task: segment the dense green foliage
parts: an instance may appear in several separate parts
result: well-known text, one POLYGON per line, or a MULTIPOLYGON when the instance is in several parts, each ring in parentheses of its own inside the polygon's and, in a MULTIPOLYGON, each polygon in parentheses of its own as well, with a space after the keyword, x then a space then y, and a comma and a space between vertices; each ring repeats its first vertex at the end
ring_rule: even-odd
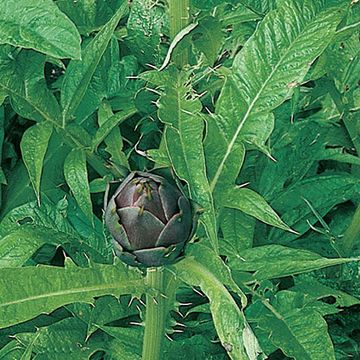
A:
POLYGON ((145 317, 145 300, 164 309, 167 336, 163 345, 164 359, 252 360, 261 359, 332 360, 360 357, 360 147, 360 5, 357 0, 224 0, 132 0, 73 0, 2 0, 0 8, 0 360, 141 359, 145 317), (132 170, 150 171, 175 180, 202 209, 196 233, 186 250, 186 256, 176 264, 164 266, 160 297, 158 283, 146 280, 143 271, 126 266, 115 257, 104 221, 104 200, 132 170))

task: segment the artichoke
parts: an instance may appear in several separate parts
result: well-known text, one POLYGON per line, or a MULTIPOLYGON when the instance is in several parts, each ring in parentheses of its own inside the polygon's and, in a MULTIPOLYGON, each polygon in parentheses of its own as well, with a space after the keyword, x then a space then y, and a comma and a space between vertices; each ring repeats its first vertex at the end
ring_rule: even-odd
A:
POLYGON ((143 172, 132 172, 120 185, 110 200, 106 209, 105 221, 113 239, 113 243, 116 255, 126 263, 135 266, 155 267, 174 262, 181 254, 185 244, 193 235, 196 224, 195 212, 189 200, 181 193, 179 189, 160 176, 143 172))

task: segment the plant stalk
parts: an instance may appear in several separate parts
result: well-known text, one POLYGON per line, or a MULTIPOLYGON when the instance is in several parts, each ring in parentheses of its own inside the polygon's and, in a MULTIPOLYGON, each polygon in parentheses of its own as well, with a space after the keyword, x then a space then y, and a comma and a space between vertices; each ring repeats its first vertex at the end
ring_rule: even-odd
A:
MULTIPOLYGON (((164 268, 147 268, 146 280, 149 288, 156 291, 156 296, 149 293, 146 294, 145 330, 143 344, 142 360, 161 360, 162 346, 165 335, 166 320, 168 309, 168 302, 172 301, 176 291, 176 282, 172 276, 165 277, 164 272, 164 268)), ((187 26, 189 22, 189 18, 190 0, 168 0, 169 10, 170 32, 171 41, 173 40, 177 33, 187 26)), ((188 64, 189 54, 189 48, 176 48, 173 54, 173 60, 177 67, 181 69, 188 64)))
POLYGON ((146 294, 145 330, 143 344, 142 360, 160 360, 162 352, 162 345, 165 335, 165 330, 167 311, 167 300, 164 295, 166 289, 164 273, 164 268, 147 268, 146 281, 149 288, 156 291, 155 295, 153 294, 146 294))
MULTIPOLYGON (((168 0, 169 8, 170 32, 171 41, 173 40, 177 33, 187 26, 189 23, 190 4, 190 0, 168 0)), ((178 68, 182 68, 188 64, 189 54, 189 48, 187 47, 185 48, 175 48, 173 55, 173 59, 178 68)))

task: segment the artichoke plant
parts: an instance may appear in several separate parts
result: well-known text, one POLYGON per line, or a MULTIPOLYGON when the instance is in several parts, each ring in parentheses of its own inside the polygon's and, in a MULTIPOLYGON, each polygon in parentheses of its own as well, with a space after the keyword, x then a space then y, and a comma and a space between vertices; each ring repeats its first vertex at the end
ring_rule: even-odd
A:
POLYGON ((105 215, 105 221, 113 238, 114 248, 117 256, 128 264, 135 266, 143 266, 148 267, 159 266, 174 262, 182 253, 185 243, 191 238, 196 226, 195 212, 189 200, 182 194, 178 188, 170 183, 163 177, 143 172, 132 172, 120 185, 108 203, 105 215))

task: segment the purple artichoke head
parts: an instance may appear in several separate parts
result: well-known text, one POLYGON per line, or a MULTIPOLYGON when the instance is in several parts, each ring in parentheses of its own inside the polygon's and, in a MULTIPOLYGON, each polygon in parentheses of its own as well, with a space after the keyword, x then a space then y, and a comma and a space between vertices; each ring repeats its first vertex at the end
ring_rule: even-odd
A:
POLYGON ((109 201, 105 215, 105 220, 113 239, 114 248, 117 256, 130 265, 151 267, 158 266, 174 262, 180 255, 186 242, 190 239, 195 229, 196 223, 193 209, 188 199, 181 193, 179 189, 170 183, 163 177, 148 173, 140 172, 132 172, 122 183, 109 201))

